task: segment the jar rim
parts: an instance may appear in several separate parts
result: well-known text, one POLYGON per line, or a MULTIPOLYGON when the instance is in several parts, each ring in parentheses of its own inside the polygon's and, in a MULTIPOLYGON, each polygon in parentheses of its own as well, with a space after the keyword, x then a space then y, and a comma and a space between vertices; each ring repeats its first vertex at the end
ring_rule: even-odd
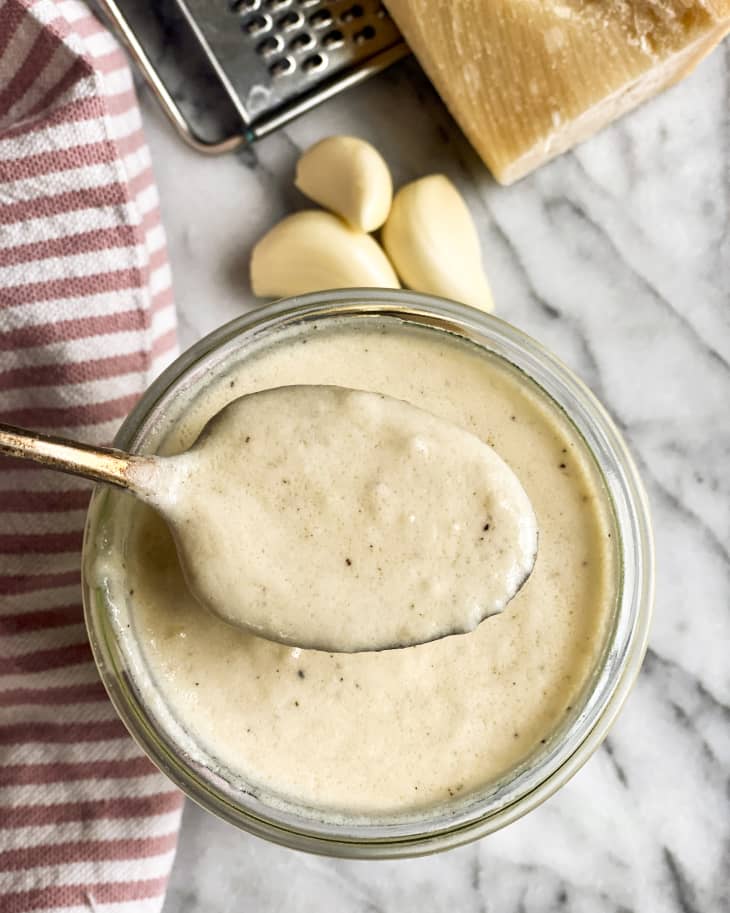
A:
POLYGON ((492 807, 472 808, 435 822, 420 818, 391 825, 336 824, 283 811, 227 789, 223 779, 176 753, 171 742, 159 733, 134 691, 108 620, 103 594, 91 584, 86 568, 95 547, 97 523, 103 509, 104 490, 96 489, 90 505, 84 538, 83 593, 86 623, 96 664, 115 708, 136 741, 159 768, 194 801, 233 824, 265 838, 290 847, 330 855, 366 858, 390 858, 430 853, 476 839, 514 821, 549 797, 580 768, 603 740, 636 678, 646 649, 654 593, 654 553, 648 503, 638 472, 618 429, 591 391, 554 355, 528 335, 499 318, 450 301, 403 290, 348 289, 284 299, 245 314, 211 332, 187 350, 152 383, 118 431, 114 444, 123 449, 135 449, 145 426, 176 385, 208 357, 256 333, 262 338, 283 327, 314 319, 365 316, 399 319, 461 336, 505 358, 537 384, 562 409, 584 439, 600 469, 613 502, 620 552, 619 604, 610 643, 595 685, 564 740, 539 763, 512 779, 492 807))

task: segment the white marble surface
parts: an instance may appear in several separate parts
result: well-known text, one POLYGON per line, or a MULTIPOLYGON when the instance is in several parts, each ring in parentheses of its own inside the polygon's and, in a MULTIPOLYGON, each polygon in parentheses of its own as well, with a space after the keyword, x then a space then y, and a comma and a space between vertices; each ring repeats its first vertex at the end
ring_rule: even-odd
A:
POLYGON ((651 645, 640 679, 608 741, 579 774, 544 806, 504 831, 465 848, 422 860, 369 863, 325 860, 277 848, 229 827, 188 803, 165 913, 295 911, 537 913, 568 910, 589 913, 721 913, 730 909, 730 811, 727 798, 730 761, 730 524, 728 493, 730 482, 730 43, 724 44, 690 79, 512 189, 497 187, 474 156, 413 62, 404 63, 273 135, 246 155, 210 160, 190 152, 174 137, 146 92, 142 98, 170 245, 182 340, 186 345, 254 304, 247 283, 248 254, 255 239, 285 212, 304 204, 290 182, 298 150, 329 132, 352 132, 370 139, 385 153, 398 183, 432 171, 447 172, 466 194, 478 224, 499 313, 549 345, 591 385, 624 429, 642 470, 653 506, 658 558, 658 593, 651 645))

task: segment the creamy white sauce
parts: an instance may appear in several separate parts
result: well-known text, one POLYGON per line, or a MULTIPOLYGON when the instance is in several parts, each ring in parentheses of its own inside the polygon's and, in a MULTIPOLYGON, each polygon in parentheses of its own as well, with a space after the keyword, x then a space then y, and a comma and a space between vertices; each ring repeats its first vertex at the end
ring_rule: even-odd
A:
POLYGON ((265 797, 325 816, 389 820, 453 802, 487 787, 551 741, 580 707, 583 692, 601 656, 615 607, 617 570, 613 545, 614 526, 607 495, 591 456, 565 415, 530 382, 497 358, 435 331, 401 328, 392 322, 386 331, 362 320, 355 329, 348 321, 336 330, 305 331, 230 368, 232 373, 207 386, 170 429, 164 450, 177 453, 190 447, 208 419, 232 399, 251 392, 288 384, 331 384, 377 391, 408 401, 466 429, 490 444, 517 474, 534 507, 540 531, 539 553, 531 577, 505 610, 469 633, 402 650, 344 655, 290 648, 249 635, 202 611, 187 591, 168 530, 153 511, 114 492, 109 511, 118 517, 111 557, 112 571, 103 570, 124 648, 135 658, 137 686, 150 706, 161 702, 185 732, 188 750, 233 780, 241 779, 265 797), (127 509, 133 519, 121 523, 127 509))
POLYGON ((398 399, 338 387, 291 385, 244 396, 228 405, 207 424, 191 451, 161 463, 167 483, 156 497, 172 530, 188 584, 201 603, 225 619, 265 637, 303 647, 351 652, 423 643, 445 635, 473 630, 484 618, 502 610, 531 572, 538 546, 534 510, 516 476, 491 448, 471 433, 398 399))

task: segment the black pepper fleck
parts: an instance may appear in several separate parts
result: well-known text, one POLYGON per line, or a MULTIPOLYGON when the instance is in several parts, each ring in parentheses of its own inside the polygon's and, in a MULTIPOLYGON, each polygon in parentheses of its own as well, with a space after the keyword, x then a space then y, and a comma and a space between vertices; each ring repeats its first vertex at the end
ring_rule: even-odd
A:
POLYGON ((245 441, 245 443, 249 443, 251 439, 251 437, 250 436, 246 436, 245 441))
POLYGON ((305 674, 303 670, 301 669, 299 669, 297 673, 299 678, 303 679, 305 678, 305 674))
POLYGON ((560 463, 559 466, 559 468, 564 469, 566 468, 566 464, 564 463, 560 463))
POLYGON ((490 527, 490 523, 486 523, 483 527, 483 531, 489 531, 490 527))
POLYGON ((352 564, 352 562, 350 558, 346 558, 345 561, 345 562, 347 566, 351 566, 352 564))

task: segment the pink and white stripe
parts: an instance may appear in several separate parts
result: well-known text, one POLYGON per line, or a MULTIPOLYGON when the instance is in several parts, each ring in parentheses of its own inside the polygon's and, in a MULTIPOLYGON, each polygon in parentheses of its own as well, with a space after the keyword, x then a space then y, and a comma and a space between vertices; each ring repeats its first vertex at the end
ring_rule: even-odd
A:
MULTIPOLYGON (((0 0, 0 421, 107 444, 141 392, 176 351, 172 289, 155 185, 129 70, 116 43, 81 2, 71 0, 0 0)), ((0 457, 0 910, 4 913, 105 911, 151 913, 160 909, 176 845, 181 796, 141 754, 116 717, 97 676, 86 639, 80 603, 80 546, 89 485, 0 457)))

